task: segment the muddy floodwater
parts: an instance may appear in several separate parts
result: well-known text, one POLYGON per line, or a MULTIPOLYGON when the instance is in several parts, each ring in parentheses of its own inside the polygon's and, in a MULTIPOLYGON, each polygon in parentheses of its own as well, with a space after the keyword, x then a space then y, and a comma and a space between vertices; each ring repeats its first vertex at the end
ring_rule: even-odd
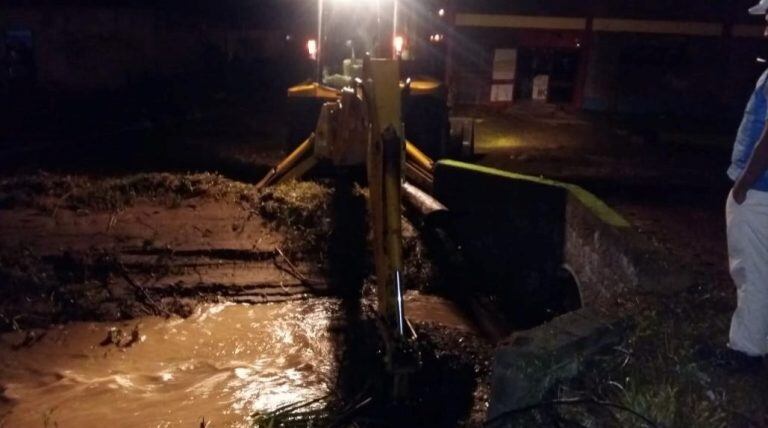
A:
POLYGON ((0 337, 0 383, 4 397, 2 427, 125 427, 197 427, 203 418, 214 426, 248 427, 248 416, 254 412, 326 395, 334 382, 335 360, 329 325, 340 304, 332 299, 314 299, 305 301, 263 305, 243 305, 225 304, 202 307, 187 319, 148 317, 121 323, 75 323, 51 328, 36 342, 26 333, 9 333, 0 337), (123 334, 109 331, 118 328, 123 334))
MULTIPOLYGON (((209 427, 245 427, 250 425, 249 416, 255 412, 272 410, 282 405, 326 397, 335 387, 338 373, 341 300, 329 298, 315 298, 285 303, 253 305, 223 304, 202 306, 189 318, 145 317, 119 323, 72 323, 34 331, 6 333, 0 336, 0 427, 197 427, 204 418, 209 427)), ((449 300, 410 292, 405 301, 413 322, 442 325, 454 331, 473 331, 474 327, 449 300)))

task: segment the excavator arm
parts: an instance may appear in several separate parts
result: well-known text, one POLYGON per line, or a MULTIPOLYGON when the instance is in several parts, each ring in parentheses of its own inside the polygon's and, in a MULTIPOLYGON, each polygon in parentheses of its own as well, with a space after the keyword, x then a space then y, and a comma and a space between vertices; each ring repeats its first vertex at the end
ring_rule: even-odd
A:
POLYGON ((386 351, 385 362, 394 379, 394 396, 402 396, 406 394, 408 374, 416 369, 418 359, 410 343, 412 332, 406 320, 403 298, 404 289, 401 214, 401 188, 406 174, 425 180, 431 180, 432 161, 415 147, 405 141, 402 120, 402 89, 400 83, 399 61, 391 59, 365 59, 363 69, 363 78, 355 80, 355 87, 342 90, 336 100, 327 102, 322 106, 315 132, 266 175, 257 187, 269 186, 293 179, 299 179, 321 161, 328 162, 338 167, 365 165, 369 189, 369 209, 377 287, 377 307, 381 334, 384 339, 386 351))

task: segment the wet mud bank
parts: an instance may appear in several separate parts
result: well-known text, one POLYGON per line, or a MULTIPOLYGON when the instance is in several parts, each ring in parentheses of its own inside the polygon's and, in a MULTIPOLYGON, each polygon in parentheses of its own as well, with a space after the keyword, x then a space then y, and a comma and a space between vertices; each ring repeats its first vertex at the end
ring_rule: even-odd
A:
POLYGON ((111 179, 38 174, 3 180, 0 184, 0 200, 4 201, 0 214, 0 295, 0 329, 38 327, 69 321, 114 321, 144 315, 189 315, 197 302, 215 302, 229 296, 250 297, 253 302, 270 301, 309 291, 309 287, 281 266, 278 251, 284 238, 253 213, 252 205, 257 197, 248 186, 210 174, 185 175, 147 174, 111 179))

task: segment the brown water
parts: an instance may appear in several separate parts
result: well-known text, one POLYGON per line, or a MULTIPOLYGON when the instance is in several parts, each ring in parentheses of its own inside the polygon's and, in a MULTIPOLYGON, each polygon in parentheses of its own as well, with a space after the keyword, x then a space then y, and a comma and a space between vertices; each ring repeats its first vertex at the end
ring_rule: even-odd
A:
MULTIPOLYGON (((312 299, 303 301, 263 305, 224 304, 204 306, 187 319, 147 317, 121 323, 72 323, 48 329, 39 341, 30 344, 27 332, 0 334, 0 399, 0 427, 194 427, 199 427, 204 417, 208 427, 249 427, 249 415, 288 404, 319 398, 328 394, 335 384, 337 373, 338 340, 330 327, 341 314, 341 302, 335 299, 312 299), (113 328, 124 333, 118 341, 124 347, 103 343, 113 328), (126 346, 135 327, 138 332, 132 345, 126 346)), ((474 331, 471 322, 450 302, 439 297, 408 293, 405 304, 409 319, 415 323, 437 323, 458 331, 474 331)))
POLYGON ((458 331, 480 334, 479 329, 466 313, 461 310, 456 304, 446 298, 433 295, 423 294, 414 291, 410 291, 405 294, 404 300, 407 318, 412 322, 417 323, 428 323, 437 324, 458 331))
POLYGON ((197 313, 186 319, 143 318, 123 323, 74 323, 49 329, 40 342, 15 350, 26 338, 21 332, 0 335, 0 383, 4 397, 9 400, 9 411, 0 423, 1 427, 40 427, 44 426, 73 427, 198 427, 202 418, 211 422, 210 427, 248 426, 248 416, 254 412, 272 409, 281 405, 320 397, 327 394, 334 381, 335 363, 333 342, 328 326, 339 309, 339 302, 330 298, 305 301, 252 306, 226 304, 202 307, 197 313), (140 341, 126 348, 101 344, 111 328, 119 328, 129 334, 137 324, 140 341))

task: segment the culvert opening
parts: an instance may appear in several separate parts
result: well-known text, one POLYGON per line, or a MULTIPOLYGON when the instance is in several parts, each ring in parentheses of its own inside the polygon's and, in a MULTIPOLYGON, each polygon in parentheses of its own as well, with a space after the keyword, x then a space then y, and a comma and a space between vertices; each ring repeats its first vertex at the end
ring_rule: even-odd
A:
MULTIPOLYGON (((562 256, 560 251, 551 251, 545 256, 522 263, 509 261, 509 250, 497 236, 479 235, 471 241, 466 241, 466 230, 473 228, 467 226, 464 219, 447 210, 433 211, 426 215, 411 209, 406 211, 413 224, 419 229, 423 250, 430 258, 435 279, 430 290, 437 293, 444 293, 458 303, 475 318, 491 341, 499 340, 515 331, 524 330, 537 326, 582 307, 580 284, 573 270, 569 265, 558 262, 562 256)), ((493 225, 493 220, 484 223, 493 225)))

